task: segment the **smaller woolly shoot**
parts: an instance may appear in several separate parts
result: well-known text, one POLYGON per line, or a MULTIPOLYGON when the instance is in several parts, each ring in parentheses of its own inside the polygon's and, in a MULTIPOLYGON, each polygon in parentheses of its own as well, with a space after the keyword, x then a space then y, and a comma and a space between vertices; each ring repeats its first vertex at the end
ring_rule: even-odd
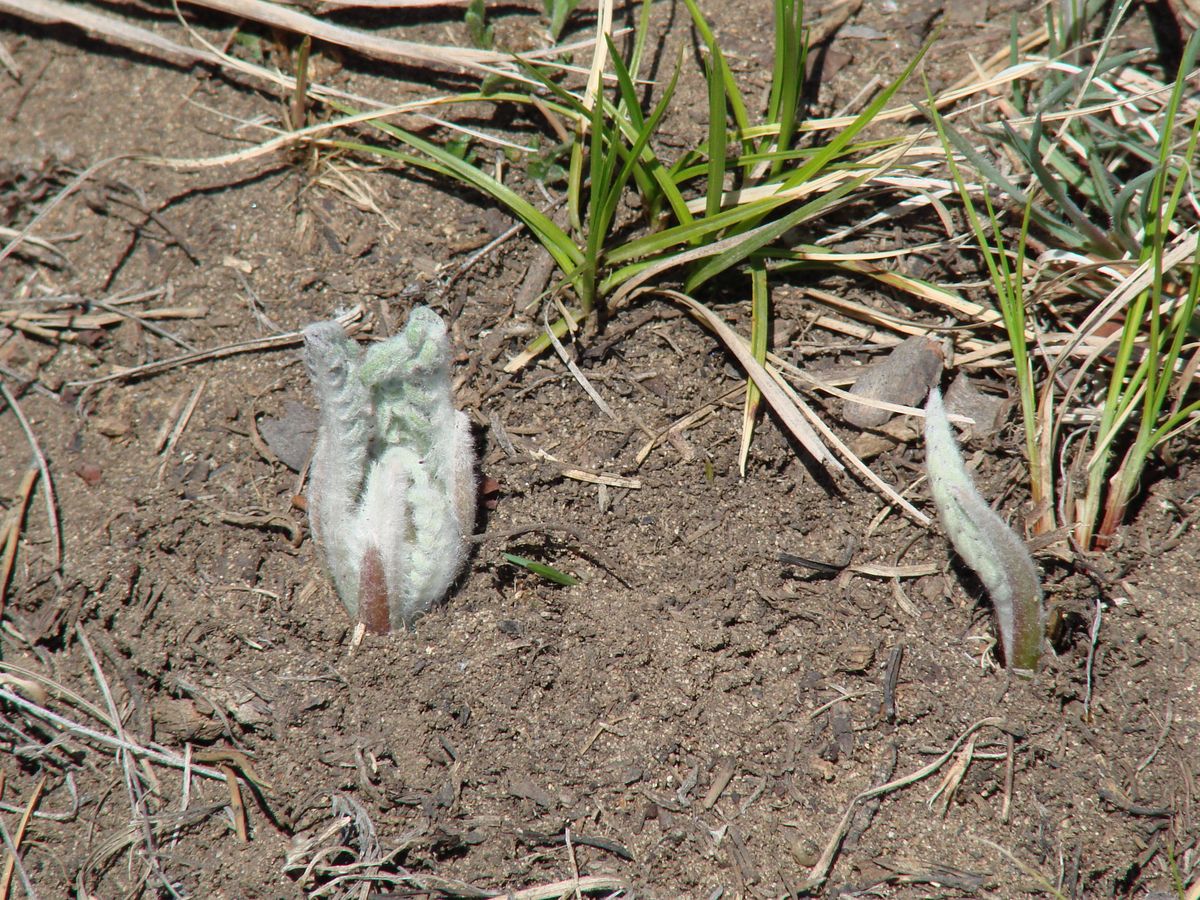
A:
POLYGON ((1042 648, 1045 625, 1042 590, 1038 571, 1023 541, 988 504, 976 489, 963 461, 945 411, 940 391, 936 387, 930 392, 925 409, 926 466, 931 493, 943 528, 961 559, 975 571, 992 600, 998 623, 1005 662, 1012 669, 1036 672, 1042 648))

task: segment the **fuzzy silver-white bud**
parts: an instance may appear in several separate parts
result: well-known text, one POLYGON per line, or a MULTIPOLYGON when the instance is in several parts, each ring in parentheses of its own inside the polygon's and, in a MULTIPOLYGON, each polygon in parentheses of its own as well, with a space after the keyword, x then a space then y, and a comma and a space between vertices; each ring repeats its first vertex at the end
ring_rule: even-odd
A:
POLYGON ((403 331, 363 353, 336 322, 315 323, 304 330, 305 358, 320 406, 319 430, 309 476, 308 505, 310 524, 338 593, 352 618, 378 634, 407 626, 446 594, 465 564, 476 507, 475 456, 468 418, 453 407, 450 382, 449 346, 444 323, 431 309, 414 308, 403 331))

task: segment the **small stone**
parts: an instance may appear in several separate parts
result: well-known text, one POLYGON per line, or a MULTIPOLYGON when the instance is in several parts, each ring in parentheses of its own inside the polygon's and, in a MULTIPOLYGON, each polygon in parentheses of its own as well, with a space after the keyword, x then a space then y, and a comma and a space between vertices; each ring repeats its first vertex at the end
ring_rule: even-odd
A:
MULTIPOLYGON (((854 396, 913 407, 921 405, 928 391, 940 378, 945 358, 939 343, 925 336, 914 336, 899 344, 883 359, 869 366, 856 381, 851 391, 854 396)), ((862 428, 880 428, 895 415, 889 411, 846 400, 843 407, 843 415, 849 424, 862 428)))
POLYGON ((798 837, 789 844, 789 851, 796 862, 800 865, 806 867, 812 867, 817 863, 820 854, 817 845, 810 839, 798 837))
POLYGON ((947 412, 972 418, 975 423, 970 429, 969 436, 978 438, 991 436, 1003 426, 1012 402, 1009 398, 992 396, 978 390, 966 374, 962 373, 954 381, 948 390, 944 401, 947 412))
POLYGON ((74 471, 89 487, 93 487, 100 483, 103 473, 101 467, 93 463, 85 463, 80 464, 74 471))
POLYGON ((155 737, 160 743, 168 744, 177 743, 210 743, 221 736, 223 729, 221 723, 210 715, 203 714, 192 699, 161 698, 151 703, 152 719, 155 737))
POLYGON ((844 648, 840 655, 837 667, 838 671, 850 674, 860 674, 866 671, 871 665, 874 659, 874 648, 867 645, 851 645, 844 648))
POLYGON ((310 408, 293 400, 285 400, 283 414, 277 417, 265 417, 258 422, 258 430, 268 447, 283 464, 294 471, 300 471, 307 463, 318 427, 317 413, 310 408))

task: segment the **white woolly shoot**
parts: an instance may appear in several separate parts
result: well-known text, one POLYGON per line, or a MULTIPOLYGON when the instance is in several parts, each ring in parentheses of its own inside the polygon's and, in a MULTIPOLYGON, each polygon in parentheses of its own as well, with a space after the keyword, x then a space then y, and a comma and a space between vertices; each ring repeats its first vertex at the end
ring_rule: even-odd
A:
POLYGON ((930 488, 943 528, 958 554, 976 573, 991 597, 996 615, 1006 664, 1011 668, 1036 671, 1042 648, 1044 629, 1043 597, 1039 574, 1023 541, 992 509, 976 489, 961 456, 945 411, 940 391, 936 387, 930 392, 925 409, 926 466, 930 488))
POLYGON ((446 594, 465 563, 476 506, 475 459, 468 418, 452 406, 448 342, 443 321, 431 310, 421 307, 412 310, 404 331, 362 353, 337 322, 318 322, 304 329, 305 359, 320 407, 319 431, 309 475, 308 510, 313 535, 323 550, 333 583, 352 618, 378 634, 407 626, 446 594))

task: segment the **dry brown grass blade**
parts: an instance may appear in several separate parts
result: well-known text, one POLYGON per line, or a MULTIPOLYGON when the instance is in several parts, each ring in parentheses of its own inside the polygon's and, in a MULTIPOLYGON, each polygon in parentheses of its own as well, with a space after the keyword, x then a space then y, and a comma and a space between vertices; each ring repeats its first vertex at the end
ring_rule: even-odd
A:
MULTIPOLYGON (((1092 342, 1091 351, 1083 371, 1102 353, 1119 340, 1119 332, 1108 336, 1101 341, 1094 340, 1100 328, 1106 323, 1121 315, 1136 296, 1150 286, 1154 277, 1153 260, 1148 259, 1113 287, 1110 293, 1093 309, 1061 352, 1060 360, 1065 360, 1083 342, 1092 342)), ((1164 274, 1183 264, 1189 263, 1200 247, 1200 237, 1194 232, 1185 232, 1174 239, 1162 260, 1162 270, 1164 274)))
POLYGON ((218 767, 226 775, 226 783, 230 793, 230 808, 239 840, 243 843, 249 843, 248 820, 247 811, 241 793, 236 772, 232 766, 227 764, 222 764, 218 767))
MULTIPOLYGON (((92 164, 61 189, 52 199, 41 207, 38 212, 0 251, 0 264, 23 243, 40 222, 73 193, 81 187, 94 175, 111 164, 132 158, 126 155, 119 155, 100 160, 92 164)), ((22 11, 19 7, 14 9, 13 4, 16 0, 0 0, 0 11, 6 10, 14 12, 22 11)), ((29 0, 29 2, 41 3, 47 0, 29 0)))
POLYGON ((755 382, 764 398, 792 434, 818 463, 835 472, 844 471, 844 467, 836 459, 802 415, 796 403, 786 395, 766 369, 754 357, 745 341, 708 308, 683 292, 663 289, 656 292, 681 303, 715 334, 755 382))
POLYGON ((0 43, 0 64, 10 75, 16 81, 21 81, 22 77, 22 73, 19 65, 9 50, 5 47, 3 43, 0 43))
POLYGON ((442 47, 389 38, 339 25, 263 0, 186 0, 189 4, 304 35, 355 51, 367 56, 397 63, 443 69, 489 72, 508 63, 509 55, 498 52, 456 47, 442 47))
POLYGON ((640 479, 591 472, 574 468, 565 468, 559 471, 562 476, 583 482, 625 489, 636 490, 641 489, 643 485, 640 479))
MULTIPOLYGON (((590 110, 603 80, 607 56, 607 44, 604 38, 612 36, 613 0, 599 0, 596 19, 596 35, 589 74, 583 99, 584 106, 590 110)), ((586 119, 579 119, 580 135, 586 131, 586 119)))
POLYGON ((193 752, 193 758, 200 763, 222 764, 222 768, 229 767, 241 772, 244 779, 259 792, 263 793, 273 790, 273 786, 258 774, 248 756, 239 750, 224 748, 211 750, 198 750, 193 752))
POLYGON ((936 772, 957 753, 960 747, 982 728, 987 727, 1006 728, 1005 720, 999 717, 988 717, 974 723, 964 731, 944 753, 925 766, 905 776, 862 791, 850 801, 838 826, 831 836, 820 858, 810 871, 808 878, 797 890, 808 893, 819 889, 827 880, 842 843, 861 804, 877 797, 881 797, 923 780, 936 772))
POLYGON ((925 527, 931 524, 930 518, 918 510, 895 489, 881 478, 834 433, 803 401, 791 386, 776 369, 770 367, 767 371, 784 393, 795 403, 797 408, 807 417, 814 427, 856 471, 892 504, 898 506, 917 523, 925 527))
POLYGON ((154 157, 140 157, 139 161, 184 171, 224 167, 244 163, 285 149, 352 125, 415 112, 442 104, 455 102, 453 97, 437 97, 403 104, 378 108, 284 133, 241 150, 212 157, 176 158, 154 157))
POLYGON ((194 389, 189 400, 176 418, 168 437, 164 448, 161 452, 162 459, 158 468, 156 478, 156 483, 160 484, 175 448, 192 417, 203 393, 206 388, 208 379, 203 377, 194 389))
MULTIPOLYGON (((942 154, 941 147, 932 144, 924 145, 916 143, 923 135, 919 135, 907 142, 870 154, 859 161, 854 168, 836 169, 791 188, 782 189, 778 184, 757 185, 723 193, 721 200, 722 209, 765 199, 803 200, 815 194, 828 192, 848 181, 861 177, 864 170, 874 167, 875 171, 862 186, 864 191, 877 184, 877 179, 886 179, 884 184, 892 188, 898 187, 894 174, 899 171, 911 172, 918 167, 927 169, 935 165, 942 154)), ((687 208, 694 213, 703 212, 706 202, 704 197, 688 201, 687 208)))
MULTIPOLYGON (((321 20, 297 11, 259 0, 191 0, 194 5, 315 38, 371 57, 401 64, 456 71, 492 72, 509 64, 509 57, 504 53, 466 48, 445 47, 383 37, 321 20)), ((0 9, 20 18, 46 24, 65 24, 132 50, 157 56, 179 65, 190 65, 197 62, 223 64, 220 56, 209 50, 189 47, 166 38, 156 32, 80 6, 55 0, 0 0, 0 9)))
POLYGON ((578 366, 570 357, 562 343, 554 333, 549 321, 549 305, 543 309, 544 332, 547 336, 553 348, 572 376, 597 407, 606 415, 616 423, 621 424, 621 420, 599 393, 578 366))
POLYGON ((4 545, 0 557, 0 618, 2 620, 6 603, 7 591, 19 541, 19 536, 32 491, 40 471, 37 466, 32 466, 25 472, 18 489, 17 501, 6 515, 0 527, 0 544, 4 545))
POLYGON ((917 523, 927 527, 931 520, 878 476, 847 447, 782 377, 777 369, 761 365, 755 360, 747 342, 704 305, 684 293, 660 288, 655 292, 682 304, 717 335, 728 351, 732 353, 758 386, 764 398, 788 430, 816 460, 834 472, 842 472, 846 469, 829 448, 829 444, 891 504, 898 506, 917 523))
MULTIPOLYGON (((1047 66, 1046 60, 1037 60, 1006 67, 981 80, 976 80, 974 75, 935 97, 935 105, 941 109, 980 93, 998 88, 1036 73, 1047 66)), ((854 123, 856 116, 846 115, 807 120, 798 127, 799 132, 820 131, 839 131, 854 123)), ((921 117, 922 113, 914 108, 910 102, 883 110, 873 118, 872 122, 897 121, 906 122, 921 117)), ((1004 49, 1003 58, 1007 60, 1008 50, 1004 49)), ((950 115, 961 114, 957 110, 950 115)))
MULTIPOLYGON (((296 80, 276 70, 231 57, 193 34, 202 47, 198 48, 178 43, 157 33, 122 20, 54 0, 0 0, 0 9, 29 20, 46 24, 67 23, 97 38, 140 54, 167 61, 180 66, 188 66, 201 62, 219 67, 236 79, 240 77, 257 83, 275 85, 286 91, 295 91, 296 80)), ((334 97, 364 106, 381 107, 383 103, 326 85, 309 83, 308 95, 319 98, 334 97)), ((22 233, 16 243, 26 239, 22 233)), ((7 249, 0 259, 11 251, 7 249)))
MULTIPOLYGON (((158 765, 183 770, 185 785, 194 776, 230 781, 237 773, 194 763, 190 751, 183 756, 154 743, 141 743, 126 732, 109 685, 85 631, 79 624, 75 635, 87 655, 107 709, 99 707, 46 677, 7 663, 0 663, 3 669, 20 673, 38 684, 25 684, 11 676, 0 682, 0 699, 8 708, 38 723, 39 730, 52 736, 49 746, 72 744, 72 752, 98 751, 109 755, 121 770, 118 781, 123 781, 130 798, 132 814, 128 827, 94 853, 83 871, 88 872, 95 861, 141 844, 148 873, 159 881, 170 894, 173 890, 157 856, 157 837, 196 820, 194 809, 172 814, 154 814, 147 808, 147 798, 161 795, 161 787, 151 766, 158 765), (50 710, 46 705, 47 691, 39 688, 42 683, 56 697, 72 704, 100 723, 99 729, 50 710)), ((202 810, 199 818, 205 818, 223 805, 202 810)), ((12 841, 5 832, 5 839, 11 850, 12 841)), ((236 758, 234 753, 226 753, 226 760, 236 758)), ((17 874, 23 874, 18 860, 17 874)))
MULTIPOLYGON (((115 309, 101 313, 86 313, 40 312, 25 310, 0 310, 0 325, 18 329, 25 323, 48 331, 65 329, 82 330, 93 330, 112 326, 128 319, 134 319, 144 326, 153 320, 200 318, 207 314, 205 310, 184 308, 169 308, 149 310, 136 314, 115 309)), ((92 305, 105 310, 109 305, 101 301, 91 301, 92 305)))
POLYGON ((959 753, 955 763, 949 767, 935 790, 926 801, 927 808, 933 809, 941 798, 941 815, 944 819, 956 794, 967 773, 975 755, 976 736, 972 736, 959 753))
POLYGON ((54 487, 47 462, 31 426, 16 399, 4 383, 0 379, 0 393, 14 413, 29 444, 42 477, 46 498, 47 512, 55 553, 55 571, 61 571, 63 564, 63 542, 57 514, 57 506, 54 487))
MULTIPOLYGON (((894 332, 906 335, 929 335, 930 327, 918 323, 914 324, 903 319, 891 316, 874 307, 848 300, 834 293, 815 288, 806 288, 805 294, 842 313, 848 317, 886 328, 894 332)), ((950 292, 930 288, 917 295, 942 306, 960 318, 973 319, 985 324, 1000 324, 998 313, 966 300, 950 292)), ((969 340, 961 343, 965 349, 976 350, 983 346, 980 342, 969 340)), ((879 278, 879 273, 869 273, 864 273, 879 278)))
POLYGON ((208 52, 181 45, 154 32, 92 10, 56 0, 0 0, 0 9, 20 18, 48 25, 68 24, 85 32, 131 50, 156 56, 178 65, 190 65, 197 62, 220 62, 208 52))
MULTIPOLYGON (((104 867, 113 859, 136 843, 144 832, 137 822, 130 822, 95 845, 80 872, 80 881, 88 879, 89 874, 104 867)), ((151 828, 153 836, 160 839, 166 838, 182 829, 196 825, 227 808, 227 804, 215 803, 202 806, 194 806, 182 811, 157 814, 147 817, 146 824, 151 828)))
POLYGON ((171 880, 163 869, 150 819, 148 796, 161 793, 161 786, 152 768, 144 758, 137 759, 126 748, 133 743, 125 730, 119 710, 108 680, 82 623, 76 621, 75 635, 91 666, 94 679, 101 692, 115 736, 124 745, 117 748, 114 757, 120 769, 130 807, 131 821, 136 824, 142 843, 142 857, 150 872, 163 886, 169 895, 177 896, 171 880), (135 760, 140 769, 133 768, 135 760))
POLYGON ((672 436, 682 436, 683 432, 693 427, 706 419, 723 403, 736 397, 745 391, 745 382, 730 389, 678 419, 665 429, 654 435, 640 450, 635 458, 635 465, 640 467, 649 455, 664 439, 668 439, 672 436))
MULTIPOLYGON (((855 395, 838 387, 833 383, 819 379, 772 353, 768 355, 768 362, 780 372, 794 378, 798 378, 811 388, 818 390, 843 400, 851 401, 875 408, 903 415, 911 415, 920 418, 924 417, 924 409, 855 395)), ((948 414, 948 419, 952 422, 970 426, 977 423, 969 417, 956 414, 948 414)), ((853 376, 835 379, 849 384, 853 382, 853 376)))
MULTIPOLYGON (((1004 45, 978 67, 985 74, 985 78, 992 79, 1011 69, 1012 50, 1010 46, 1004 45), (992 76, 987 76, 986 72, 995 72, 992 76)), ((1047 26, 1043 25, 1033 31, 1018 38, 1016 51, 1019 58, 1023 58, 1050 40, 1047 26)), ((955 92, 967 91, 967 95, 977 93, 981 90, 993 90, 998 84, 986 83, 981 87, 976 80, 976 76, 966 75, 953 85, 943 97, 959 99, 955 92)), ((1040 62, 1039 67, 1044 66, 1046 62, 1040 62)))
MULTIPOLYGON (((61 262, 71 265, 66 254, 49 241, 39 238, 26 236, 22 245, 17 251, 31 259, 46 265, 52 265, 61 262)), ((16 237, 20 234, 18 230, 0 225, 0 239, 9 240, 16 237)))
MULTIPOLYGON (((0 700, 22 711, 58 732, 68 734, 82 741, 87 741, 108 749, 122 749, 150 762, 178 769, 186 768, 193 774, 220 780, 224 779, 224 774, 207 766, 187 765, 184 757, 170 753, 154 745, 145 746, 130 740, 123 740, 65 717, 5 687, 0 687, 0 700)), ((110 726, 106 716, 101 713, 101 721, 110 726)), ((59 691, 68 693, 58 685, 59 691)))
POLYGON ((12 877, 15 871, 18 860, 17 854, 23 841, 26 831, 40 800, 46 784, 47 776, 43 774, 35 786, 18 825, 16 833, 12 837, 14 848, 6 859, 3 872, 0 876, 0 900, 8 900, 10 893, 12 877))
MULTIPOLYGON (((278 334, 265 338, 238 342, 211 349, 186 354, 111 373, 106 376, 68 383, 75 387, 83 387, 115 381, 127 381, 154 375, 196 362, 274 349, 300 344, 304 338, 301 331, 278 334)), ((346 330, 349 335, 353 335, 365 329, 368 323, 365 317, 365 307, 360 304, 336 319, 346 330)))

